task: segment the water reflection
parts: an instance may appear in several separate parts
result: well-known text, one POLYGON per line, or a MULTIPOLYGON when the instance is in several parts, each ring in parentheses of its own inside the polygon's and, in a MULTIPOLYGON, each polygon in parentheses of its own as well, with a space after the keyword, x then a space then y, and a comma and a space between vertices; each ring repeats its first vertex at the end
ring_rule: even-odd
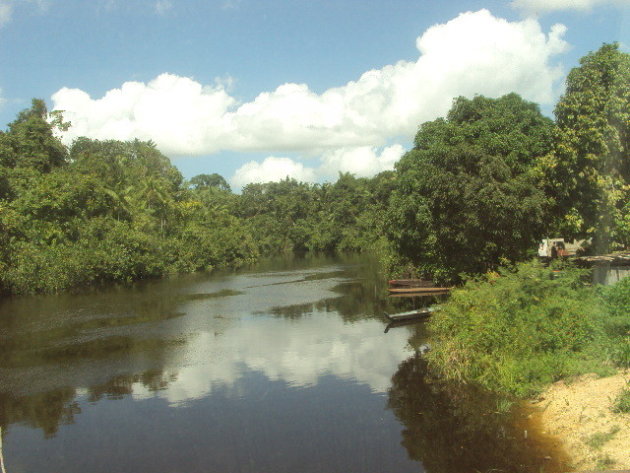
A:
POLYGON ((0 304, 0 419, 9 471, 35 471, 96 472, 125 471, 158 473, 171 471, 310 472, 411 472, 423 469, 432 473, 490 470, 529 471, 538 466, 549 472, 555 463, 539 459, 550 452, 534 437, 519 441, 517 423, 495 414, 496 404, 479 393, 448 387, 426 377, 425 367, 413 348, 426 342, 423 323, 393 328, 386 333, 382 311, 395 312, 425 306, 431 299, 388 298, 384 283, 370 265, 315 260, 272 265, 239 274, 196 275, 81 295, 11 299, 0 304))
POLYGON ((71 422, 81 412, 76 399, 94 402, 104 399, 163 399, 172 405, 180 405, 209 396, 215 391, 230 392, 237 389, 240 380, 252 372, 260 373, 272 381, 281 381, 292 387, 314 386, 324 375, 367 385, 372 392, 385 392, 389 385, 392 370, 409 352, 405 330, 382 337, 383 324, 377 314, 388 305, 386 297, 374 297, 373 291, 383 285, 370 277, 360 278, 361 269, 358 265, 332 266, 328 264, 300 269, 229 274, 216 277, 193 277, 142 284, 127 290, 119 289, 83 295, 10 299, 0 304, 0 425, 23 424, 39 428, 48 436, 53 436, 61 425, 71 422), (372 294, 367 303, 364 299, 366 291, 372 294))
MULTIPOLYGON (((409 352, 407 345, 408 332, 398 331, 386 337, 382 336, 383 323, 376 320, 365 320, 351 324, 346 323, 337 316, 323 312, 315 312, 311 315, 289 321, 263 317, 236 324, 223 333, 202 332, 188 340, 186 351, 179 354, 181 358, 175 379, 162 391, 149 393, 138 389, 133 392, 138 396, 160 396, 175 404, 205 396, 218 387, 233 388, 245 370, 263 373, 270 380, 280 380, 294 387, 314 386, 322 376, 330 375, 368 385, 373 392, 385 392, 389 386, 392 370, 409 352)), ((167 369, 165 376, 171 375, 167 369)))
POLYGON ((0 303, 0 419, 9 471, 104 471, 165 472, 169 471, 314 472, 416 471, 418 467, 398 445, 399 425, 392 413, 383 409, 392 371, 410 354, 407 328, 384 334, 380 310, 406 309, 404 301, 389 302, 380 283, 352 263, 315 263, 216 276, 194 276, 81 295, 14 299, 0 303))
POLYGON ((0 394, 0 425, 6 430, 6 426, 18 423, 42 430, 46 438, 53 437, 57 432, 60 425, 73 423, 75 415, 79 414, 81 410, 75 400, 77 390, 70 388, 60 388, 26 396, 14 396, 5 392, 0 394))
POLYGON ((555 448, 552 440, 533 430, 529 430, 527 437, 523 431, 530 429, 529 422, 522 410, 516 409, 504 413, 501 403, 489 394, 465 385, 450 385, 431 377, 427 370, 426 362, 419 356, 414 356, 401 363, 392 379, 388 405, 403 424, 402 443, 411 458, 421 462, 427 473, 478 472, 551 472, 569 471, 566 455, 555 448))

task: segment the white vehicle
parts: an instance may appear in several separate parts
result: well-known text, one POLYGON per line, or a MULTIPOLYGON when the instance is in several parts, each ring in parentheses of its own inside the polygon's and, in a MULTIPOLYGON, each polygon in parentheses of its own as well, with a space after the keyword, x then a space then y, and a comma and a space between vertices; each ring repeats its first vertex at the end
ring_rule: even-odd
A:
POLYGON ((569 256, 574 255, 581 249, 585 247, 589 242, 586 240, 574 240, 570 242, 565 241, 563 238, 546 238, 548 239, 543 239, 539 245, 538 252, 538 256, 543 257, 569 256))

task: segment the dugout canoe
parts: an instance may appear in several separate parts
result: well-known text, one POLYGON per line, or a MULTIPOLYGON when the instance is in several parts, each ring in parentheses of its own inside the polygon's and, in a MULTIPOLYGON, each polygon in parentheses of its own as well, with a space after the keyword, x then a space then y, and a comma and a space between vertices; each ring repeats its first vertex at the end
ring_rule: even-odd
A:
POLYGON ((432 281, 420 279, 395 279, 387 281, 390 287, 433 287, 436 285, 432 281))
POLYGON ((449 292, 453 287, 390 287, 388 292, 395 294, 435 294, 441 294, 449 292))
POLYGON ((399 322, 420 319, 428 316, 437 309, 433 307, 428 307, 426 308, 420 309, 404 312, 393 314, 388 314, 387 312, 383 312, 386 318, 389 322, 399 322))

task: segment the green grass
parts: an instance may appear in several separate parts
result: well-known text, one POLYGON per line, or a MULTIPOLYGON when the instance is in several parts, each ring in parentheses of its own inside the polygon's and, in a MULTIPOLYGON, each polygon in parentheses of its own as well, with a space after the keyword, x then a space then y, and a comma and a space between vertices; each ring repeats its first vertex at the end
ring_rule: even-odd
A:
POLYGON ((429 325, 434 349, 426 355, 431 368, 447 379, 477 384, 487 389, 509 396, 523 397, 531 395, 557 380, 592 372, 603 376, 613 374, 617 367, 626 367, 630 361, 630 314, 627 309, 630 305, 630 277, 607 289, 585 285, 589 273, 566 264, 559 274, 533 260, 467 281, 464 287, 454 291, 439 313, 430 320, 429 325))
POLYGON ((604 455, 606 456, 599 457, 597 460, 596 465, 596 469, 600 470, 604 470, 609 469, 615 466, 616 463, 617 462, 608 455, 604 455))
POLYGON ((619 426, 614 426, 607 432, 603 432, 595 433, 591 435, 586 439, 585 443, 593 449, 598 450, 605 444, 613 438, 620 430, 619 426))
POLYGON ((511 409, 514 403, 510 400, 505 398, 498 398, 496 401, 496 410, 495 412, 499 414, 507 414, 511 409))
POLYGON ((613 411, 617 413, 630 413, 630 388, 625 388, 617 397, 613 406, 613 411))

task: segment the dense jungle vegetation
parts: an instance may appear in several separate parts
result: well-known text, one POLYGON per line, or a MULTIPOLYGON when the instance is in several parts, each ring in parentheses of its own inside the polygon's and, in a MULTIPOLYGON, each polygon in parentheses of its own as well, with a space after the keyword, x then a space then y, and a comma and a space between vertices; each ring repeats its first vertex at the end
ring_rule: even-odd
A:
POLYGON ((100 141, 82 137, 66 148, 57 136, 67 125, 59 112, 48 113, 44 101, 36 100, 0 133, 0 292, 7 294, 53 292, 109 282, 125 282, 168 274, 246 265, 263 256, 286 252, 325 252, 376 251, 390 273, 410 273, 443 282, 459 282, 464 274, 481 274, 497 268, 502 261, 518 262, 533 255, 541 236, 589 237, 596 252, 630 246, 630 56, 612 44, 586 56, 568 76, 566 91, 555 108, 555 122, 541 114, 538 106, 512 93, 496 99, 479 96, 455 99, 447 116, 421 125, 412 148, 397 164, 395 169, 368 179, 342 174, 335 183, 305 184, 288 178, 278 183, 248 184, 239 195, 232 192, 224 178, 216 174, 204 174, 187 181, 152 142, 100 141))

